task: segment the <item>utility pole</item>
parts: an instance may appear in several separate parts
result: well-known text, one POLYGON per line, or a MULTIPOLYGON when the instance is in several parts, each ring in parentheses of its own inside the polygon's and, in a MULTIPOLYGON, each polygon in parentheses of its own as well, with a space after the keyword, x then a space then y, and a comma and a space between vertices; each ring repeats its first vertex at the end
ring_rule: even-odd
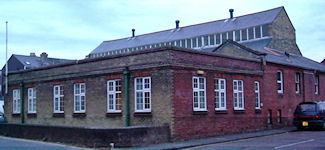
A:
POLYGON ((5 81, 6 79, 5 84, 6 84, 5 87, 5 94, 9 93, 8 92, 8 55, 7 57, 8 49, 8 21, 6 21, 6 65, 5 72, 6 70, 5 74, 6 78, 5 81))

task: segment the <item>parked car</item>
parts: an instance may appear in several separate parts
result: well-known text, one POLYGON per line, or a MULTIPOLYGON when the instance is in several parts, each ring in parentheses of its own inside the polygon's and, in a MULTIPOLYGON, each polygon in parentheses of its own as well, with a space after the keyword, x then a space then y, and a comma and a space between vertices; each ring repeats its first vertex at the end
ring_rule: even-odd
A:
POLYGON ((0 123, 1 123, 5 122, 4 113, 2 112, 0 112, 0 123))
POLYGON ((306 128, 319 128, 323 130, 325 130, 325 102, 318 102, 314 101, 316 102, 303 102, 298 105, 294 113, 294 119, 293 124, 296 126, 298 130, 302 130, 306 128))

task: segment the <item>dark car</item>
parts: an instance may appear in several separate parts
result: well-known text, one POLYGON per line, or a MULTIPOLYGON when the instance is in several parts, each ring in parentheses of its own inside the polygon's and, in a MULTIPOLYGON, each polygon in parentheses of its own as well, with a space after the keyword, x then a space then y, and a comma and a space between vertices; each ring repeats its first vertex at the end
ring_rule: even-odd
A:
POLYGON ((293 123, 297 128, 298 130, 302 130, 306 128, 319 128, 323 130, 325 130, 325 102, 301 102, 297 107, 294 113, 294 119, 293 123))

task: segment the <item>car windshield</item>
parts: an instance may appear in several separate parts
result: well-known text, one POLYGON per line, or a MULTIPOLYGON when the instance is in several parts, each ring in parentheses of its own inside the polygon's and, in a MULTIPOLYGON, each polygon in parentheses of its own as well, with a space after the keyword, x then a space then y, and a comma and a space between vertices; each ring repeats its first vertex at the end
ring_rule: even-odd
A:
POLYGON ((316 110, 316 104, 301 104, 300 106, 299 104, 296 110, 298 112, 315 112, 316 110))

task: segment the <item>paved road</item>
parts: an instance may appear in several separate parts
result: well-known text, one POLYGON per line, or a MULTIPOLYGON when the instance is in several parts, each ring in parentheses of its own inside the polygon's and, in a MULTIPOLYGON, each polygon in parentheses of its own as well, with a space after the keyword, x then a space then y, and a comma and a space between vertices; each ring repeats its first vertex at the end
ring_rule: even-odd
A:
POLYGON ((230 142, 200 146, 187 149, 188 150, 214 150, 218 149, 225 150, 265 150, 269 149, 278 150, 325 150, 325 131, 300 131, 298 132, 291 132, 287 133, 268 136, 241 140, 230 142))
POLYGON ((63 145, 59 144, 51 143, 36 141, 21 139, 15 138, 11 138, 0 136, 0 150, 84 150, 86 149, 81 148, 63 145))

